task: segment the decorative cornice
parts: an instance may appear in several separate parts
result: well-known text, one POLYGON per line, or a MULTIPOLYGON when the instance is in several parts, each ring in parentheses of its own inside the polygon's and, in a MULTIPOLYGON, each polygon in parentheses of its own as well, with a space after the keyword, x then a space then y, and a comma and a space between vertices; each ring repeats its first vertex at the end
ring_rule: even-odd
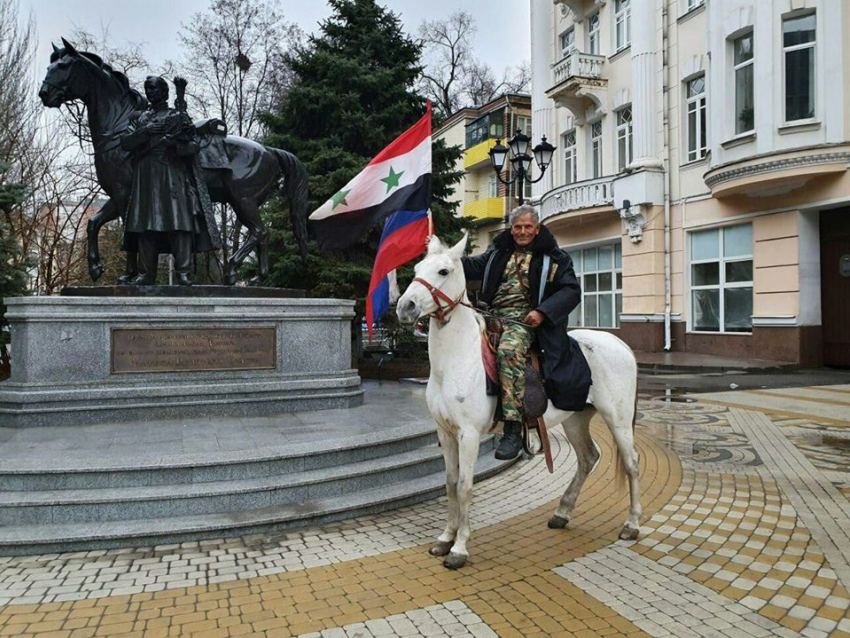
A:
POLYGON ((800 156, 770 161, 750 166, 718 170, 715 174, 708 175, 705 179, 706 185, 713 190, 717 185, 727 181, 736 180, 792 168, 799 168, 845 161, 850 161, 850 151, 800 156))

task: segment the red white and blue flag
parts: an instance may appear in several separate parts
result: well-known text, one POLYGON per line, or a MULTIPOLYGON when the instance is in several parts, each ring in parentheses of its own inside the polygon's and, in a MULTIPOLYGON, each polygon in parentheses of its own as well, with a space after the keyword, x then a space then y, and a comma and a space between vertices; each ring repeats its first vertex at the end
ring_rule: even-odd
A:
POLYGON ((310 216, 320 248, 333 250, 349 247, 362 239, 370 228, 383 221, 391 214, 401 211, 426 211, 430 208, 431 192, 431 106, 429 102, 425 115, 413 126, 397 138, 382 151, 354 178, 310 216))
POLYGON ((423 253, 426 249, 429 232, 429 213, 431 198, 431 106, 430 101, 424 116, 413 126, 397 138, 371 161, 363 171, 356 176, 342 189, 310 216, 321 249, 341 249, 357 243, 373 225, 386 220, 373 269, 366 301, 366 318, 370 339, 374 324, 388 311, 390 300, 390 281, 394 276, 394 270, 423 253))

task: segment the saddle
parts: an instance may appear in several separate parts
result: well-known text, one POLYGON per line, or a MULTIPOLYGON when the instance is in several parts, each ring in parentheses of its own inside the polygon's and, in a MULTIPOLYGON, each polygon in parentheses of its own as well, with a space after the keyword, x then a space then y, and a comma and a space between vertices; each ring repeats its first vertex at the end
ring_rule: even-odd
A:
POLYGON ((226 124, 218 118, 208 118, 195 121, 194 126, 200 142, 199 160, 201 168, 208 169, 230 169, 230 163, 231 159, 228 155, 224 141, 227 134, 226 124))
MULTIPOLYGON (((553 463, 546 425, 542 417, 548 407, 548 402, 541 370, 539 353, 532 346, 529 350, 524 376, 525 380, 525 392, 523 402, 523 412, 525 419, 523 425, 523 446, 527 454, 534 456, 543 453, 549 473, 553 473, 553 463), (534 430, 540 442, 540 448, 535 451, 531 450, 531 436, 534 430)), ((486 318, 482 344, 482 358, 486 374, 487 395, 500 397, 495 414, 495 421, 501 420, 501 388, 498 371, 498 363, 496 355, 503 330, 502 322, 495 318, 486 318)))

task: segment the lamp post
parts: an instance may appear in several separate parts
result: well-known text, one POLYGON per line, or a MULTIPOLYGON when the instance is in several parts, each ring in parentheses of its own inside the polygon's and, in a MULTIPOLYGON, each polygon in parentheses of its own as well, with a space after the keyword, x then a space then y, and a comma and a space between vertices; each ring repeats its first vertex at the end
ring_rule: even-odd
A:
POLYGON ((518 198, 520 206, 524 204, 524 185, 526 181, 533 183, 539 182, 543 177, 551 161, 555 147, 548 143, 544 135, 541 141, 532 151, 540 172, 539 176, 535 179, 530 179, 528 175, 531 167, 531 157, 528 153, 531 139, 519 130, 508 142, 508 149, 501 144, 501 140, 497 139, 496 145, 490 149, 489 153, 492 166, 500 182, 506 185, 518 182, 518 198), (510 161, 513 167, 513 177, 509 180, 502 179, 501 173, 509 152, 511 156, 510 161))

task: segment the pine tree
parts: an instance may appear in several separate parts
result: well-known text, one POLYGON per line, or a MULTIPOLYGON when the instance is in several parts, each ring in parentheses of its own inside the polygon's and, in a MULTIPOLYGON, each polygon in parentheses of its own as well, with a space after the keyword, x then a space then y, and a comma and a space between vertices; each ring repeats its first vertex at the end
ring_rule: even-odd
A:
MULTIPOLYGON (((10 227, 7 221, 7 215, 24 200, 25 188, 19 184, 0 184, 0 380, 8 374, 9 362, 7 347, 8 341, 8 334, 5 329, 7 325, 5 318, 6 309, 3 299, 8 297, 19 296, 25 292, 27 279, 26 266, 21 257, 17 240, 12 236, 10 227)), ((0 162, 0 177, 8 170, 7 166, 0 162)))
MULTIPOLYGON (((328 0, 333 12, 304 47, 295 50, 288 61, 296 78, 278 110, 265 118, 270 131, 266 143, 295 153, 306 166, 310 176, 310 210, 315 210, 362 170, 375 155, 423 115, 426 101, 413 88, 421 73, 420 46, 404 33, 399 17, 373 0, 328 0)), ((320 253, 313 242, 305 265, 296 252, 281 203, 270 206, 268 213, 271 230, 271 284, 304 289, 312 296, 358 299, 357 312, 363 314, 364 302, 381 228, 372 229, 367 240, 347 250, 334 253, 320 253)), ((456 205, 446 201, 462 174, 453 169, 462 152, 457 148, 448 148, 442 141, 433 146, 432 207, 436 233, 447 240, 456 240, 466 223, 455 215, 456 205)), ((409 267, 398 279, 403 287, 411 278, 409 267)))

